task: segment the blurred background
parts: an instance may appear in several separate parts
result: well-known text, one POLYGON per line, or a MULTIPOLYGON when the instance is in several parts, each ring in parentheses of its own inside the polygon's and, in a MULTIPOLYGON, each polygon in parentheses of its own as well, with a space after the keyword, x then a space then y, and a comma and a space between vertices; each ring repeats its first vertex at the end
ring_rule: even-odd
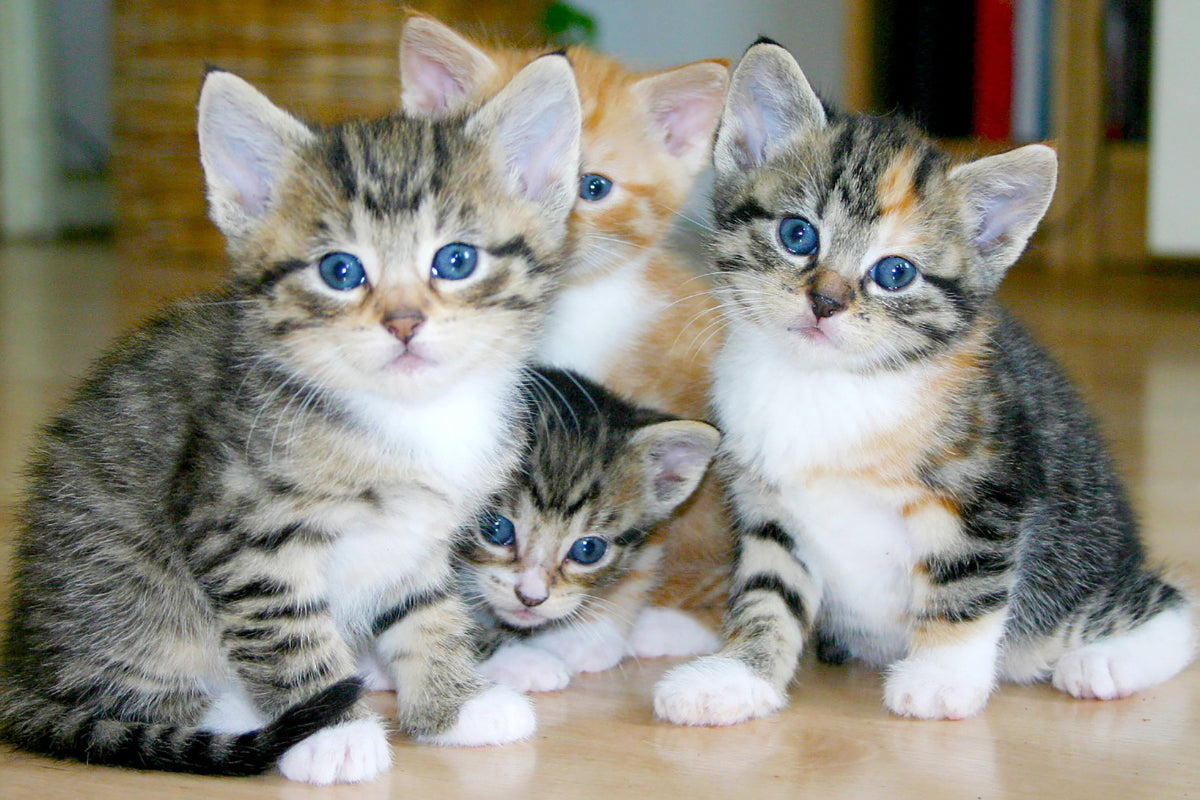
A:
MULTIPOLYGON (((582 0, 569 4, 532 0, 445 0, 412 3, 470 33, 528 46, 547 41, 584 41, 646 69, 715 56, 735 58, 760 34, 787 45, 821 93, 855 111, 905 111, 957 148, 971 153, 1031 140, 1054 140, 1063 159, 1058 199, 1040 238, 1055 269, 1092 269, 1104 262, 1139 268, 1150 258, 1192 259, 1200 255, 1200 202, 1194 189, 1200 182, 1200 94, 1191 89, 1200 59, 1193 42, 1200 31, 1200 3, 1190 0, 582 0)), ((0 8, 0 232, 7 240, 90 231, 113 231, 120 251, 157 270, 206 273, 221 245, 204 216, 201 176, 194 141, 194 102, 205 63, 215 63, 243 74, 280 103, 321 121, 393 108, 397 97, 396 45, 403 6, 389 0, 196 0, 180 3, 145 0, 4 0, 0 8)), ((161 290, 142 286, 149 303, 182 278, 171 274, 161 290)))

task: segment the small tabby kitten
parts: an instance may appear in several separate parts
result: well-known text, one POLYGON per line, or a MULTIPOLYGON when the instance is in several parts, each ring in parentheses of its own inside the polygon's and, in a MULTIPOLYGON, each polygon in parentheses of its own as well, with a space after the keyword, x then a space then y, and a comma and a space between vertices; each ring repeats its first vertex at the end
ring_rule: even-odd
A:
POLYGON ((842 115, 822 106, 789 53, 771 42, 752 46, 736 70, 715 147, 716 258, 730 319, 726 342, 716 362, 714 402, 724 434, 722 457, 739 520, 739 547, 721 652, 675 669, 655 689, 658 716, 681 724, 728 725, 780 709, 806 639, 816 635, 819 657, 832 663, 853 657, 887 669, 883 703, 896 714, 922 718, 961 718, 980 713, 998 680, 1045 681, 1077 697, 1120 698, 1165 680, 1189 663, 1194 640, 1188 599, 1148 566, 1124 490, 1091 420, 1068 381, 992 296, 1051 202, 1057 172, 1054 151, 1038 144, 956 166, 922 134, 900 120, 842 115))
POLYGON ((14 578, 13 610, 0 668, 0 736, 23 749, 100 764, 221 774, 259 773, 276 763, 287 778, 321 784, 369 780, 387 769, 392 758, 382 722, 359 695, 355 660, 371 650, 401 688, 396 702, 400 728, 428 742, 464 745, 496 744, 527 737, 536 726, 528 700, 478 674, 470 612, 453 587, 453 542, 515 468, 523 445, 521 378, 554 284, 577 180, 579 104, 567 59, 553 55, 532 64, 472 115, 440 122, 392 116, 316 130, 296 120, 229 72, 209 72, 199 100, 199 140, 212 217, 227 238, 234 272, 224 291, 175 306, 114 347, 46 430, 34 455, 14 578))
MULTIPOLYGON (((615 60, 580 46, 566 50, 575 70, 583 106, 582 163, 577 199, 570 220, 571 235, 563 288, 552 303, 538 361, 577 372, 635 402, 686 420, 709 416, 710 360, 720 340, 720 317, 707 279, 688 261, 671 232, 700 172, 706 167, 728 82, 728 64, 711 59, 648 73, 631 70, 615 60)), ((406 21, 399 46, 403 107, 410 113, 436 116, 468 107, 488 97, 541 51, 486 46, 470 41, 436 19, 413 12, 406 21)), ((731 523, 712 474, 668 524, 662 586, 654 593, 663 603, 709 605, 722 587, 729 556, 731 523)))
POLYGON ((663 552, 662 531, 655 528, 692 494, 704 475, 721 438, 715 428, 703 422, 679 420, 630 404, 586 379, 568 372, 548 369, 535 371, 530 380, 531 446, 515 479, 496 496, 473 536, 463 546, 467 591, 486 627, 484 674, 519 691, 552 691, 566 687, 572 674, 610 669, 627 655, 649 657, 706 653, 716 649, 716 636, 680 611, 645 607, 647 595, 655 585, 663 552))

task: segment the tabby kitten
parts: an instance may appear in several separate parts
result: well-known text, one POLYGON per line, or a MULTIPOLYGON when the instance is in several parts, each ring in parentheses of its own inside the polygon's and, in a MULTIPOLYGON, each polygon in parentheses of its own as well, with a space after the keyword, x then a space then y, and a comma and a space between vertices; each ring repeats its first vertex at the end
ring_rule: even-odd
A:
MULTIPOLYGON (((571 233, 564 290, 554 300, 538 360, 576 371, 636 402, 688 420, 708 417, 709 362, 719 340, 720 320, 707 282, 683 256, 670 232, 700 172, 706 167, 728 80, 728 65, 720 60, 703 61, 648 74, 630 71, 615 61, 580 46, 566 50, 575 68, 583 105, 582 162, 579 192, 570 220, 571 233)), ((437 116, 467 107, 494 93, 507 78, 535 57, 539 51, 480 47, 429 16, 410 14, 399 45, 403 105, 407 112, 437 116)), ((700 605, 712 595, 713 579, 728 562, 730 523, 714 482, 709 478, 670 524, 662 599, 700 605)))
POLYGON ((480 668, 485 675, 520 691, 551 691, 566 687, 572 674, 610 669, 627 656, 691 655, 716 650, 716 636, 680 611, 644 608, 646 596, 656 583, 663 549, 662 533, 654 528, 692 494, 705 472, 721 438, 715 428, 703 422, 678 420, 628 403, 594 383, 568 372, 549 369, 534 371, 529 386, 531 445, 514 480, 496 495, 473 536, 462 548, 468 590, 487 629, 482 651, 490 656, 480 668))
POLYGON ((173 307, 114 347, 43 434, 33 460, 14 577, 13 610, 0 669, 0 736, 21 748, 98 764, 225 774, 259 773, 276 763, 287 778, 319 784, 368 780, 387 770, 391 757, 383 723, 359 696, 355 659, 373 651, 399 686, 399 727, 426 742, 463 745, 504 743, 530 736, 536 724, 527 700, 477 673, 470 612, 451 586, 453 540, 517 466, 522 441, 520 381, 555 280, 577 179, 579 103, 568 61, 553 55, 535 62, 470 117, 438 122, 394 116, 318 129, 304 125, 229 72, 209 72, 199 100, 199 143, 213 219, 227 237, 234 274, 221 292, 173 307))
POLYGON ((1056 175, 1055 153, 1038 144, 956 166, 930 140, 900 120, 842 115, 823 106, 786 50, 766 41, 751 48, 736 69, 715 148, 716 261, 730 318, 726 341, 715 363, 714 403, 725 435, 722 457, 739 519, 739 544, 722 651, 671 671, 656 688, 657 715, 676 724, 722 725, 769 714, 782 706, 805 641, 815 634, 825 661, 856 658, 887 669, 883 702, 893 713, 920 718, 963 718, 980 712, 998 680, 1045 681, 1077 697, 1119 698, 1165 680, 1188 664, 1195 643, 1187 598, 1148 567, 1124 490, 1091 420, 1066 378, 993 298, 999 282, 1023 249, 1050 202, 1056 175))

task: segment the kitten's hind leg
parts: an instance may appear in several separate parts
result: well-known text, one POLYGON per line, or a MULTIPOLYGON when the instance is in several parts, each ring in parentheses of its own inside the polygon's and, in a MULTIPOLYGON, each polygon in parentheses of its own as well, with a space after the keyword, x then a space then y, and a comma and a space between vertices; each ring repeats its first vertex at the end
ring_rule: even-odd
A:
POLYGON ((1051 678, 1054 687, 1078 698, 1105 700, 1123 698, 1165 681, 1182 670, 1194 658, 1196 647, 1196 632, 1190 608, 1185 602, 1159 612, 1138 626, 1067 651, 1055 664, 1051 678))

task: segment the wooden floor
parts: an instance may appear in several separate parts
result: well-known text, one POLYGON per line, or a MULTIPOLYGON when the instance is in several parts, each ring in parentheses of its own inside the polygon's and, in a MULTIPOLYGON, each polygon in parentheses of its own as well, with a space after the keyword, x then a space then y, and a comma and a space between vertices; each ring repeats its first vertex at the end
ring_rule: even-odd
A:
MULTIPOLYGON (((1200 796, 1200 669, 1196 665, 1168 684, 1125 701, 1077 702, 1047 687, 1001 687, 981 717, 963 722, 914 722, 891 717, 880 708, 881 677, 865 669, 804 665, 789 709, 771 719, 725 729, 680 729, 656 722, 649 711, 652 686, 669 662, 628 663, 608 674, 580 677, 568 691, 535 698, 541 729, 534 740, 497 749, 443 749, 396 740, 394 772, 371 785, 319 789, 287 782, 275 775, 254 779, 220 779, 140 773, 61 763, 0 749, 0 798, 114 798, 147 797, 264 798, 601 798, 900 798, 1179 798, 1200 796)), ((1089 278, 1065 281, 1025 266, 1010 276, 1004 291, 1010 305, 1060 357, 1094 404, 1134 490, 1154 553, 1200 587, 1200 273, 1117 278, 1102 269, 1089 278)), ((13 501, 19 490, 19 468, 32 433, 123 320, 139 286, 120 285, 114 249, 103 241, 34 246, 0 245, 0 558, 0 587, 7 587, 13 501)))

